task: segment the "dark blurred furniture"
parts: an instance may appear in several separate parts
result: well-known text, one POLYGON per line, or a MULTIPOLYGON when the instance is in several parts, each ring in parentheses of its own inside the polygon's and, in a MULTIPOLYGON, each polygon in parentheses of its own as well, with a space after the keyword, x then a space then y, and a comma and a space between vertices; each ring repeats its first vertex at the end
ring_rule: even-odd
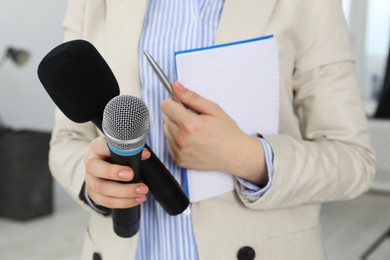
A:
MULTIPOLYGON (((371 135, 373 129, 376 136, 372 135, 373 145, 376 151, 377 155, 377 169, 376 175, 383 176, 389 176, 390 172, 388 170, 388 159, 386 151, 390 150, 390 147, 384 147, 385 144, 388 143, 389 138, 388 134, 390 131, 386 130, 386 127, 381 127, 380 124, 388 124, 385 120, 390 119, 390 45, 389 50, 386 69, 385 74, 382 90, 379 100, 378 106, 375 114, 373 119, 377 119, 381 120, 376 123, 376 127, 373 128, 374 124, 371 125, 371 135), (378 167, 379 163, 381 167, 378 167), (387 172, 383 172, 384 169, 387 172)), ((361 260, 365 260, 386 240, 390 240, 390 227, 382 233, 363 253, 361 256, 361 260)), ((385 187, 389 180, 381 179, 380 181, 384 183, 378 183, 379 186, 385 187)))
POLYGON ((381 94, 380 96, 378 105, 374 118, 381 119, 390 119, 390 47, 389 45, 389 50, 387 63, 383 85, 381 94))
POLYGON ((53 181, 48 166, 48 156, 50 133, 44 132, 24 130, 19 131, 6 128, 0 128, 0 217, 10 218, 11 219, 24 221, 47 215, 53 213, 53 181))

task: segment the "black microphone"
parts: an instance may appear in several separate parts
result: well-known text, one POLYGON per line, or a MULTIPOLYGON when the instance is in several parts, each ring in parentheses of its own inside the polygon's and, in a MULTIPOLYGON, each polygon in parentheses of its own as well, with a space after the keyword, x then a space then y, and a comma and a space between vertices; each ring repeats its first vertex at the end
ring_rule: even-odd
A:
MULTIPOLYGON (((145 142, 150 126, 149 114, 147 106, 139 99, 135 97, 127 95, 122 95, 114 98, 107 104, 104 110, 102 126, 111 155, 110 159, 112 163, 129 166, 133 169, 134 177, 129 183, 136 183, 141 181, 139 170, 141 159, 142 150, 145 146, 145 142)), ((112 212, 113 225, 115 233, 123 238, 131 237, 137 233, 139 229, 140 214, 140 205, 134 207, 125 209, 113 209, 112 212)))
MULTIPOLYGON (((116 79, 110 68, 104 59, 92 44, 84 40, 73 40, 61 44, 53 49, 43 58, 38 67, 38 76, 43 86, 58 108, 71 120, 78 123, 82 123, 92 121, 102 132, 102 122, 103 112, 106 105, 111 99, 119 95, 119 87, 116 79)), ((141 173, 142 181, 148 186, 151 193, 168 214, 175 215, 182 213, 188 206, 189 202, 188 198, 179 184, 165 166, 154 153, 146 143, 145 147, 151 152, 151 157, 141 162, 141 173)))
POLYGON ((56 47, 52 50, 43 58, 38 67, 38 76, 43 86, 51 98, 60 110, 71 120, 78 123, 82 123, 91 121, 101 130, 103 112, 106 105, 109 101, 120 93, 119 86, 113 73, 108 65, 100 54, 92 44, 83 40, 74 40, 62 44, 56 47))

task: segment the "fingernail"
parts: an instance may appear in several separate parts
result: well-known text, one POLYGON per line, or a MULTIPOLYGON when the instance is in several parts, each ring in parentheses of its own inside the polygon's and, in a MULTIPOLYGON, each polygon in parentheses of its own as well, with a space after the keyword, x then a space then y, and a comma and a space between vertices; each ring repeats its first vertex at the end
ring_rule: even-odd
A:
POLYGON ((135 201, 139 203, 144 202, 146 199, 146 197, 138 197, 134 199, 136 200, 135 201))
POLYGON ((181 84, 180 82, 176 82, 177 89, 181 92, 183 92, 183 93, 187 91, 188 89, 181 84))
POLYGON ((135 190, 137 194, 147 194, 148 192, 148 188, 145 186, 140 186, 135 189, 135 190))
POLYGON ((123 179, 131 179, 133 177, 133 173, 129 171, 120 171, 119 173, 119 177, 121 177, 123 179))
POLYGON ((143 159, 141 160, 149 159, 149 158, 151 155, 150 151, 149 151, 145 148, 144 147, 141 158, 143 159))

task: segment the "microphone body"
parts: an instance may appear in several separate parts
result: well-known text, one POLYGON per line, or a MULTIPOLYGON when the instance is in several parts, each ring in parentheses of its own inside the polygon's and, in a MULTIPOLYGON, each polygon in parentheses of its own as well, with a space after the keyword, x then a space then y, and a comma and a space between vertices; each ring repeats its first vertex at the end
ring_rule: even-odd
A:
POLYGON ((159 204, 168 214, 172 215, 176 215, 180 214, 187 208, 189 204, 189 200, 187 196, 181 187, 176 180, 165 166, 161 162, 151 149, 146 144, 145 146, 151 153, 151 157, 141 163, 141 172, 142 180, 149 188, 155 199, 159 204))
MULTIPOLYGON (((132 208, 124 209, 111 209, 113 224, 113 228, 115 233, 119 236, 125 238, 132 237, 139 231, 141 213, 140 206, 138 205, 132 208)), ((110 160, 112 163, 129 166, 133 169, 134 177, 129 183, 137 183, 141 181, 139 168, 141 157, 142 150, 137 154, 128 154, 124 155, 118 154, 114 152, 110 148, 110 160)))
MULTIPOLYGON (((116 97, 109 101, 104 110, 102 126, 111 155, 110 159, 112 163, 129 166, 133 169, 134 177, 129 183, 136 183, 141 181, 140 170, 141 155, 150 126, 148 108, 141 100, 135 97, 126 95, 116 97)), ((137 233, 139 229, 140 213, 140 205, 126 209, 113 209, 112 212, 113 225, 115 233, 119 236, 124 237, 131 237, 137 233)))
MULTIPOLYGON (((84 40, 73 40, 61 44, 53 49, 43 58, 38 67, 38 76, 43 86, 58 108, 71 120, 78 123, 82 123, 91 121, 103 132, 102 126, 103 112, 107 103, 113 98, 120 94, 118 83, 112 71, 104 59, 92 44, 84 40)), ((154 153, 146 143, 145 147, 151 152, 151 156, 148 160, 142 161, 140 165, 141 179, 148 186, 151 193, 159 204, 171 215, 176 215, 181 213, 189 206, 189 199, 180 186, 166 167, 154 153)))

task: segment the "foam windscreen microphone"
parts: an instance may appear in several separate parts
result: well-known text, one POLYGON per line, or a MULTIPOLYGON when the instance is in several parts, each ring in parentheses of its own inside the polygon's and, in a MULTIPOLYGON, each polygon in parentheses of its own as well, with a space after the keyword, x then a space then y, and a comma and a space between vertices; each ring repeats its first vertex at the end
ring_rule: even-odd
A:
POLYGON ((81 40, 74 40, 62 44, 56 47, 45 56, 38 66, 38 76, 43 86, 51 98, 62 112, 71 120, 78 123, 82 123, 92 121, 101 131, 102 118, 103 112, 106 105, 111 99, 120 94, 119 86, 113 73, 108 65, 100 54, 92 44, 87 41, 81 40))
MULTIPOLYGON (((105 60, 90 42, 83 40, 73 40, 61 44, 53 49, 43 58, 38 67, 38 76, 43 86, 58 108, 71 120, 78 123, 82 123, 92 121, 102 132, 102 124, 103 112, 106 105, 111 99, 119 95, 120 91, 116 78, 105 60)), ((148 146, 144 145, 151 153, 151 157, 147 160, 141 162, 141 179, 149 188, 151 193, 168 214, 175 215, 182 213, 189 205, 189 200, 183 190, 165 166, 148 146)))

